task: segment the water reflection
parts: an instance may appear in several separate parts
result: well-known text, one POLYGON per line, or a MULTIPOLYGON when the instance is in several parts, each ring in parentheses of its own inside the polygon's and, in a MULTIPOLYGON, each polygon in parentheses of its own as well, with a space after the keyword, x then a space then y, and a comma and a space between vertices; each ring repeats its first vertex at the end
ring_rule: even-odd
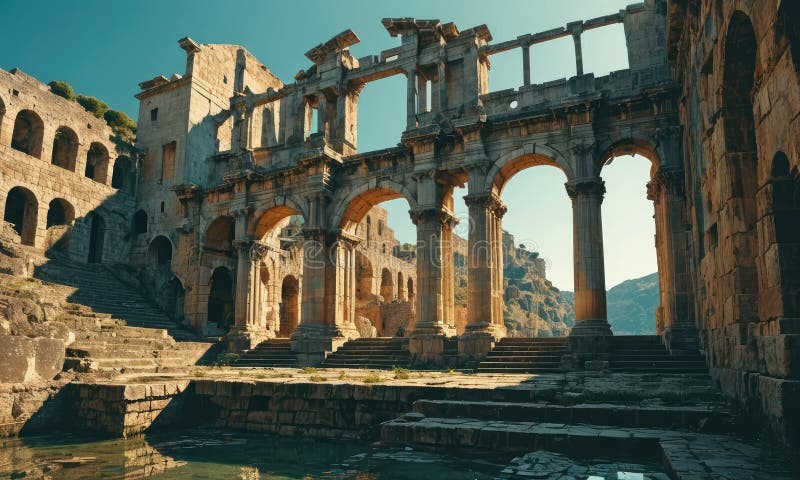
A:
POLYGON ((334 442, 255 435, 225 435, 213 430, 191 430, 168 435, 149 435, 145 438, 128 440, 90 440, 69 435, 0 440, 0 479, 50 479, 67 480, 90 479, 138 479, 142 478, 175 479, 308 480, 314 479, 337 480, 407 480, 423 478, 453 480, 487 480, 496 477, 503 465, 486 462, 471 462, 415 451, 374 451, 366 444, 359 442, 334 442))

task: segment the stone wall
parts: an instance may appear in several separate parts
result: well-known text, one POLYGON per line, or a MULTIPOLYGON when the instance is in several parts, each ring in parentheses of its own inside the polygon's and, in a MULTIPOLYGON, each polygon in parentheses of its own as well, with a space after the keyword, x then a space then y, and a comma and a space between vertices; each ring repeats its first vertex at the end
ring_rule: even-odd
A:
POLYGON ((684 132, 688 232, 684 232, 689 244, 694 303, 690 312, 696 319, 713 375, 725 392, 742 400, 767 417, 769 426, 782 438, 800 442, 800 419, 796 407, 800 401, 800 249, 798 192, 800 188, 800 96, 797 49, 800 39, 796 25, 798 12, 796 2, 771 0, 756 2, 703 2, 702 6, 670 1, 670 24, 669 53, 683 85, 680 111, 684 132))
POLYGON ((112 139, 113 133, 104 120, 97 118, 75 102, 53 94, 45 84, 14 68, 11 72, 0 70, 0 205, 6 206, 9 195, 25 199, 26 206, 19 228, 23 244, 42 252, 53 246, 56 237, 62 237, 65 226, 69 230, 68 241, 62 241, 58 248, 74 260, 86 262, 89 258, 93 217, 102 218, 99 233, 103 238, 98 260, 107 263, 127 260, 129 231, 134 202, 135 164, 128 151, 120 151, 112 139), (94 170, 94 178, 87 177, 87 166, 92 148, 102 153, 104 160, 94 170), (51 218, 53 232, 48 231, 48 216, 52 202, 61 202, 64 213, 61 219, 51 218), (66 139, 58 148, 53 147, 57 138, 66 139), (13 134, 19 119, 19 125, 31 125, 18 128, 16 141, 13 134), (116 168, 119 183, 114 186, 116 168), (29 152, 22 151, 29 143, 29 152))

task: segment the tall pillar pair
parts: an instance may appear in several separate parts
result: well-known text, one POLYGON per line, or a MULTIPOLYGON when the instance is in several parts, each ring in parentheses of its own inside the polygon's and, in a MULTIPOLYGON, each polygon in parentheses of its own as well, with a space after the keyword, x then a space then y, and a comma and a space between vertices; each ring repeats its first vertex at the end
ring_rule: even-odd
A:
POLYGON ((507 334, 503 316, 503 263, 502 218, 507 209, 498 196, 493 192, 467 195, 464 199, 469 209, 470 224, 467 256, 468 268, 468 298, 467 325, 464 334, 459 337, 459 355, 466 359, 477 359, 483 356, 493 348, 495 342, 507 334))

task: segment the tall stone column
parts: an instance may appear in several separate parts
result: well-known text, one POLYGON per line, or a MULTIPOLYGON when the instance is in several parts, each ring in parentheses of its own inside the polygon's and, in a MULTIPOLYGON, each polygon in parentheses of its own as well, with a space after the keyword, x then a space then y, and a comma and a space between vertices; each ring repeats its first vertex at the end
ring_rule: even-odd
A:
POLYGON ((352 278, 354 240, 341 233, 332 233, 320 228, 308 228, 303 231, 304 237, 304 256, 301 321, 291 339, 291 349, 298 353, 300 363, 306 365, 317 364, 347 341, 358 337, 353 318, 354 311, 353 304, 355 293, 354 282, 347 279, 352 278))
MULTIPOLYGON (((566 183, 566 189, 572 201, 573 213, 573 224, 575 323, 570 333, 570 337, 581 337, 595 340, 612 335, 607 319, 601 206, 605 190, 604 182, 598 177, 574 180, 566 183)), ((602 347, 602 342, 595 341, 582 345, 575 345, 578 349, 602 347)))
POLYGON ((507 335, 503 317, 503 273, 502 244, 502 217, 507 209, 494 193, 470 194, 464 197, 469 209, 470 225, 468 241, 468 302, 466 331, 459 339, 459 353, 463 358, 472 359, 481 358, 493 348, 495 341, 507 335))
POLYGON ((251 349, 270 337, 264 326, 258 322, 257 315, 258 310, 256 289, 260 287, 258 273, 258 260, 251 255, 252 241, 248 239, 235 240, 234 244, 237 254, 237 263, 236 282, 234 298, 234 317, 235 323, 230 329, 226 337, 227 351, 236 353, 251 349))
POLYGON ((428 208, 411 211, 412 220, 417 227, 417 320, 408 345, 413 361, 429 364, 441 364, 445 337, 454 335, 455 329, 448 323, 448 314, 452 299, 448 301, 445 297, 452 294, 452 286, 448 289, 445 285, 448 275, 452 283, 452 274, 448 274, 448 268, 444 265, 448 258, 452 269, 452 250, 447 254, 447 247, 443 246, 443 240, 457 223, 453 215, 441 208, 428 208))
POLYGON ((667 345, 672 350, 696 350, 700 344, 693 314, 689 280, 689 264, 686 231, 686 202, 684 184, 684 174, 682 169, 661 167, 648 184, 648 197, 654 202, 656 222, 657 249, 661 298, 658 334, 663 334, 667 345))

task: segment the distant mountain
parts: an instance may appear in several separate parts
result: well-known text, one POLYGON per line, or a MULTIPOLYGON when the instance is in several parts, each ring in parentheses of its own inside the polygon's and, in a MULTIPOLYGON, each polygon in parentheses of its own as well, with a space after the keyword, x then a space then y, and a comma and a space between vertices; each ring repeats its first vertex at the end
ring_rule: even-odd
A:
POLYGON ((610 289, 607 294, 608 318, 614 333, 618 335, 634 335, 655 334, 656 325, 655 312, 660 303, 658 272, 643 277, 625 281, 610 289))
MULTIPOLYGON (((607 303, 608 319, 615 335, 650 335, 655 334, 656 321, 654 312, 660 303, 658 272, 640 278, 627 280, 612 288, 607 293, 607 303)), ((574 293, 570 291, 560 291, 562 298, 567 302, 574 305, 574 293)))

